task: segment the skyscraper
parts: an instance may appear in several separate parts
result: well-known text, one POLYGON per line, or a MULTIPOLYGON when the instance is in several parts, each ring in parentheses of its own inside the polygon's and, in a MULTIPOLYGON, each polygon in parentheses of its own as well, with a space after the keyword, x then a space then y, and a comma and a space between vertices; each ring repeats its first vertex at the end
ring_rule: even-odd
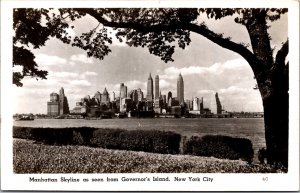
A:
POLYGON ((120 86, 120 101, 122 98, 126 98, 127 96, 127 86, 124 85, 124 83, 121 83, 120 86))
POLYGON ((196 111, 200 110, 200 101, 198 97, 194 97, 193 102, 193 110, 196 111))
POLYGON ((214 114, 221 114, 222 112, 222 108, 221 103, 218 96, 218 93, 212 95, 211 104, 211 112, 214 114))
POLYGON ((105 88, 102 95, 101 99, 101 103, 103 103, 108 104, 110 101, 109 94, 106 88, 105 88))
POLYGON ((60 93, 59 96, 59 115, 69 114, 67 113, 69 113, 69 109, 67 97, 64 94, 64 90, 62 87, 59 92, 60 93))
POLYGON ((147 85, 147 94, 146 99, 149 101, 153 101, 153 80, 151 76, 151 73, 150 73, 148 78, 147 85))
POLYGON ((169 103, 169 100, 172 100, 172 93, 173 92, 169 91, 167 97, 167 103, 169 103))
POLYGON ((221 114, 222 112, 222 108, 221 103, 218 96, 218 93, 216 93, 215 96, 217 107, 217 114, 221 114))
POLYGON ((62 87, 59 92, 59 94, 55 93, 51 93, 50 96, 50 102, 47 102, 47 113, 49 116, 53 116, 64 115, 69 113, 69 109, 67 97, 64 94, 64 90, 62 87))
POLYGON ((202 96, 200 103, 200 113, 203 114, 204 112, 204 103, 203 98, 202 96))
POLYGON ((159 77, 157 74, 155 77, 155 99, 158 99, 159 97, 159 77))
POLYGON ((183 105, 184 103, 184 83, 181 73, 180 73, 178 78, 177 81, 177 97, 180 105, 183 105))
POLYGON ((115 92, 113 90, 113 101, 115 101, 115 92))
POLYGON ((51 93, 50 96, 50 102, 47 102, 47 112, 48 116, 58 116, 59 114, 59 95, 56 93, 51 93))
POLYGON ((102 103, 101 102, 101 93, 98 91, 97 91, 94 96, 94 97, 98 104, 102 103))
POLYGON ((137 90, 138 97, 138 101, 142 101, 144 97, 142 90, 139 88, 137 90))

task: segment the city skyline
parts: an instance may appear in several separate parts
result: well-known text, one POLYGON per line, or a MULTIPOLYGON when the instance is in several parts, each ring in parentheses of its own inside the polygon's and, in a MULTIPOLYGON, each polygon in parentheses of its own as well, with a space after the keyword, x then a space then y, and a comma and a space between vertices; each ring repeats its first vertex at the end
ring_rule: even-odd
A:
MULTIPOLYGON (((24 85, 22 88, 13 87, 14 98, 16 102, 13 106, 14 113, 44 113, 47 108, 45 104, 49 97, 46 93, 50 93, 61 87, 65 87, 65 93, 69 99, 70 109, 74 108, 76 103, 85 93, 94 94, 96 90, 102 91, 106 87, 111 97, 115 91, 117 97, 122 82, 131 90, 139 88, 146 94, 146 90, 147 84, 145 79, 150 73, 158 75, 160 80, 160 91, 166 95, 170 90, 175 96, 176 90, 176 80, 179 73, 184 76, 185 86, 185 99, 191 99, 194 97, 203 97, 205 105, 210 104, 210 97, 218 91, 221 103, 224 105, 226 110, 233 111, 248 111, 259 112, 263 111, 260 94, 258 90, 254 90, 255 84, 255 79, 253 79, 253 73, 246 61, 236 54, 221 48, 211 42, 200 36, 196 36, 191 32, 191 44, 184 50, 176 48, 174 56, 174 61, 166 64, 157 57, 148 53, 147 49, 130 47, 113 39, 112 52, 101 61, 93 58, 87 58, 86 53, 81 50, 62 43, 57 40, 53 39, 48 40, 45 46, 40 49, 33 50, 40 68, 49 71, 48 80, 37 80, 27 78, 23 81, 24 85), (31 104, 34 98, 36 104, 31 104)), ((247 32, 237 26, 237 30, 234 31, 225 27, 229 22, 228 20, 218 21, 212 21, 201 18, 206 22, 209 27, 220 31, 224 31, 224 35, 232 37, 234 40, 246 43, 250 43, 247 32)), ((269 31, 273 39, 273 48, 278 49, 287 36, 287 30, 277 30, 280 29, 286 29, 287 21, 287 16, 283 16, 281 19, 273 23, 269 31)), ((89 17, 82 19, 87 22, 75 23, 75 30, 70 29, 70 34, 74 36, 86 31, 86 29, 96 27, 97 23, 89 17)))
POLYGON ((120 83, 119 97, 116 98, 113 90, 113 97, 111 98, 105 86, 104 90, 102 94, 98 91, 92 96, 86 93, 86 95, 77 102, 75 107, 71 110, 69 108, 67 97, 65 96, 63 87, 60 89, 58 94, 54 92, 50 94, 50 101, 47 102, 47 116, 54 117, 67 115, 78 116, 78 115, 91 117, 95 117, 109 113, 129 113, 131 117, 131 111, 135 117, 137 112, 143 112, 140 116, 153 116, 153 111, 157 114, 167 114, 177 116, 202 115, 200 116, 211 115, 220 115, 229 113, 222 106, 217 92, 211 100, 211 104, 209 108, 204 108, 204 101, 202 96, 201 100, 197 97, 192 98, 192 100, 188 99, 184 100, 184 81, 180 72, 177 81, 177 97, 172 97, 172 91, 168 91, 168 98, 166 98, 166 94, 162 95, 159 86, 159 76, 155 74, 155 95, 153 99, 153 80, 150 72, 147 82, 147 94, 145 99, 141 88, 130 90, 132 91, 127 92, 127 87, 124 83, 120 83))

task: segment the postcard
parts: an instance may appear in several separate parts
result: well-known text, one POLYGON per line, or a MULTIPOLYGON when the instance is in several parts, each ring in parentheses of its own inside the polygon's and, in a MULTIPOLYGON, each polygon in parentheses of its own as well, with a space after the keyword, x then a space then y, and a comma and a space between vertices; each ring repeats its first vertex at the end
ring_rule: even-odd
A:
POLYGON ((19 191, 299 191, 299 1, 293 1, 141 1, 2 1, 1 12, 1 189, 19 191))

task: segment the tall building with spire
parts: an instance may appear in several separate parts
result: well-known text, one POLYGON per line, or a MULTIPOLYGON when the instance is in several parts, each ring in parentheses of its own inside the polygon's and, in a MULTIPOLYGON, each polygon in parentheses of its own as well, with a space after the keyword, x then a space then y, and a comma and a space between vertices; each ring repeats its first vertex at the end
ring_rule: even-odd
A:
POLYGON ((147 94, 146 99, 149 101, 153 101, 153 80, 151 76, 151 73, 150 73, 148 78, 147 85, 147 94))
POLYGON ((159 77, 157 74, 155 77, 155 99, 158 99, 159 97, 159 93, 160 95, 159 90, 159 77))
POLYGON ((182 104, 180 105, 184 104, 184 83, 181 73, 180 73, 178 78, 177 81, 177 98, 179 102, 179 104, 182 104))

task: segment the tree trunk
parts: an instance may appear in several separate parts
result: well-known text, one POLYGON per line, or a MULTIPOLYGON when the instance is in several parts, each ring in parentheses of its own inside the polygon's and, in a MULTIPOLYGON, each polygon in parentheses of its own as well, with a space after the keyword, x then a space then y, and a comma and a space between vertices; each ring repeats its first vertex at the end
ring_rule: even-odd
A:
POLYGON ((288 165, 288 107, 288 94, 283 94, 275 93, 263 99, 264 114, 265 130, 265 135, 267 151, 267 163, 274 165, 281 164, 287 167, 288 165))
POLYGON ((288 165, 288 112, 289 105, 288 86, 288 66, 284 64, 286 55, 281 53, 277 59, 281 62, 274 61, 272 51, 270 45, 269 36, 267 31, 266 14, 264 11, 254 10, 253 14, 246 25, 251 41, 253 51, 258 61, 253 61, 257 65, 251 65, 257 67, 252 69, 254 73, 262 99, 264 111, 265 134, 267 153, 267 161, 269 164, 276 165, 281 164, 287 167, 288 165))

